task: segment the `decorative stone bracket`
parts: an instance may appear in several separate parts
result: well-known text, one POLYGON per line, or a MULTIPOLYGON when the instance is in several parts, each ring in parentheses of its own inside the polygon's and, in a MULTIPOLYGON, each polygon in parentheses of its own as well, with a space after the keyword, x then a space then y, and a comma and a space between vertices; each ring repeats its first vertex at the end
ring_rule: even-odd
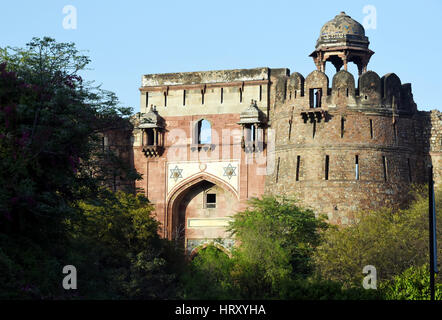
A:
POLYGON ((215 144, 192 144, 190 147, 192 152, 197 151, 204 151, 208 152, 209 151, 213 151, 215 148, 215 144))
POLYGON ((313 109, 304 110, 300 112, 305 124, 310 118, 310 122, 314 122, 315 121, 320 122, 322 118, 326 123, 329 119, 329 115, 327 111, 323 109, 315 108, 311 108, 313 109))
POLYGON ((164 150, 164 148, 165 147, 152 145, 153 146, 143 146, 143 149, 142 149, 146 157, 157 157, 161 156, 164 150))

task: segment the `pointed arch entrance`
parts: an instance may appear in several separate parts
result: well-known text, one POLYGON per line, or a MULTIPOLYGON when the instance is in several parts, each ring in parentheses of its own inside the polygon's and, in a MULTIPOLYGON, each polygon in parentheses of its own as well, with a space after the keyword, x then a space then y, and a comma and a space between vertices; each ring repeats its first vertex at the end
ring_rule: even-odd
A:
POLYGON ((230 217, 238 210, 239 204, 239 200, 237 192, 230 186, 218 178, 210 174, 204 173, 188 179, 173 189, 168 198, 166 212, 166 237, 171 240, 176 240, 182 243, 188 253, 192 253, 193 249, 208 241, 216 239, 222 239, 224 246, 229 247, 233 245, 233 241, 226 230, 230 217))

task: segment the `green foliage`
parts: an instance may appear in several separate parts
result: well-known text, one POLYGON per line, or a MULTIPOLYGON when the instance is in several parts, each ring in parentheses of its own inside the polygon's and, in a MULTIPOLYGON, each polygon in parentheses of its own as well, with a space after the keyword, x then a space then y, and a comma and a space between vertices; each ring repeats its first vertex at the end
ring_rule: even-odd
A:
POLYGON ((182 298, 187 299, 208 299, 212 300, 223 299, 237 299, 234 285, 231 280, 231 273, 233 265, 233 260, 228 257, 225 253, 213 245, 209 245, 198 253, 193 260, 188 263, 188 268, 181 277, 182 291, 182 298))
MULTIPOLYGON (((403 272, 411 266, 420 266, 428 261, 428 199, 425 191, 417 190, 414 195, 415 201, 406 209, 395 212, 387 208, 373 212, 361 213, 357 224, 341 228, 331 228, 325 233, 323 242, 314 255, 318 273, 322 278, 342 282, 348 286, 355 285, 360 285, 364 276, 362 270, 365 265, 372 265, 376 267, 378 280, 388 280, 403 272)), ((442 201, 441 192, 439 189, 436 193, 437 204, 438 239, 442 239, 442 201)), ((442 247, 439 242, 439 260, 442 255, 442 247)))
MULTIPOLYGON (((419 267, 412 266, 399 275, 392 277, 394 278, 381 284, 381 288, 384 292, 386 299, 393 300, 430 300, 430 278, 429 265, 425 264, 419 267)), ((435 283, 435 300, 442 300, 442 284, 435 283)))
POLYGON ((56 257, 44 250, 37 244, 24 237, 9 237, 0 233, 0 281, 1 285, 0 296, 0 300, 7 299, 53 299, 61 297, 64 291, 61 286, 61 281, 60 277, 62 268, 63 267, 56 257))
POLYGON ((310 277, 306 279, 292 279, 287 282, 283 289, 281 295, 284 299, 295 300, 380 300, 385 299, 381 291, 371 289, 367 290, 363 289, 362 286, 356 287, 344 288, 342 283, 328 280, 324 280, 314 277, 310 277))
POLYGON ((115 184, 116 180, 134 180, 140 177, 111 150, 102 150, 101 134, 117 129, 123 132, 130 129, 127 118, 132 109, 119 106, 115 95, 83 80, 81 74, 90 62, 89 58, 78 51, 73 43, 58 43, 52 38, 35 38, 23 48, 0 48, 0 270, 2 283, 1 298, 73 298, 75 294, 61 289, 62 267, 69 264, 75 265, 81 275, 82 287, 91 289, 77 294, 90 297, 156 297, 169 291, 157 287, 170 280, 165 256, 174 250, 157 236, 158 224, 150 215, 152 208, 145 199, 121 193, 113 194, 100 187, 115 184))
POLYGON ((210 246, 203 250, 195 257, 190 266, 190 273, 184 277, 184 296, 196 299, 214 298, 221 299, 284 299, 293 297, 293 287, 305 286, 305 281, 312 271, 311 258, 316 247, 320 242, 320 232, 328 227, 322 218, 316 218, 313 212, 298 207, 295 201, 290 199, 269 197, 264 197, 260 199, 251 199, 249 209, 238 213, 234 216, 229 228, 239 244, 233 251, 230 259, 218 249, 210 246))
POLYGON ((152 214, 153 208, 144 196, 139 195, 135 196, 122 192, 114 193, 103 189, 97 198, 92 201, 80 201, 78 207, 83 216, 76 221, 70 221, 72 228, 71 234, 76 250, 78 268, 84 270, 79 283, 79 292, 83 297, 94 298, 96 294, 104 295, 108 298, 151 299, 169 298, 174 296, 174 284, 175 276, 171 271, 173 266, 168 264, 179 257, 172 258, 172 253, 167 242, 159 237, 159 224, 152 214), (99 283, 94 283, 98 274, 100 279, 99 283), (91 284, 102 287, 90 288, 91 284))
POLYGON ((287 281, 295 277, 305 277, 310 274, 312 270, 311 257, 316 247, 320 242, 320 231, 326 229, 327 225, 322 217, 317 219, 311 210, 299 208, 294 200, 284 198, 280 199, 272 197, 264 197, 260 199, 252 199, 248 209, 235 215, 233 221, 230 226, 230 230, 241 245, 234 251, 235 266, 232 274, 241 291, 241 297, 250 299, 261 298, 281 298, 279 294, 287 281))
POLYGON ((65 217, 74 214, 71 203, 84 197, 86 191, 93 195, 99 186, 112 179, 113 172, 96 170, 100 163, 106 167, 119 167, 118 175, 136 179, 138 175, 117 163, 111 156, 105 156, 99 146, 100 133, 110 129, 125 128, 130 109, 120 107, 114 94, 93 86, 83 80, 80 74, 89 62, 89 58, 81 54, 72 43, 57 43, 52 38, 34 39, 24 48, 5 48, 0 50, 0 157, 0 232, 13 232, 33 238, 48 245, 65 234, 61 223, 65 217))

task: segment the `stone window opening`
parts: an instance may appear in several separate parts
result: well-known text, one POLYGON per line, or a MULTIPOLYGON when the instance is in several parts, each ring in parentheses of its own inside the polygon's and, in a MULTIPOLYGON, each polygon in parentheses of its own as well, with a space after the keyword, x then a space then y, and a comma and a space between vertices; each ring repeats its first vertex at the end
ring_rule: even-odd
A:
POLYGON ((242 103, 243 99, 243 92, 242 88, 239 88, 239 102, 242 103))
POLYGON ((280 157, 278 157, 277 161, 277 165, 275 178, 275 182, 278 183, 279 179, 279 175, 280 163, 280 157))
POLYGON ((142 141, 143 148, 144 147, 148 147, 159 146, 162 144, 160 138, 160 130, 156 128, 147 128, 143 130, 142 141))
POLYGON ((256 130, 256 128, 255 124, 246 124, 245 126, 244 124, 245 134, 245 142, 253 142, 257 141, 256 130))
POLYGON ((183 106, 187 105, 186 104, 186 90, 183 90, 183 106))
POLYGON ((145 95, 146 95, 145 104, 145 108, 147 109, 149 105, 148 106, 149 100, 149 92, 146 92, 145 95))
POLYGON ((204 105, 205 94, 204 90, 201 90, 201 104, 204 105))
POLYGON ((210 144, 211 142, 211 126, 210 122, 204 119, 203 119, 199 121, 198 121, 196 126, 197 132, 197 137, 196 135, 197 140, 197 144, 210 144))
POLYGON ((370 126, 370 138, 372 139, 374 138, 373 129, 373 120, 371 119, 369 120, 370 126))
POLYGON ((104 152, 108 147, 108 137, 105 135, 103 135, 101 143, 102 145, 102 151, 104 152))
POLYGON ((164 106, 167 107, 167 94, 168 93, 164 92, 164 106))
POLYGON ((206 193, 205 196, 205 208, 216 208, 216 194, 214 193, 206 193))
POLYGON ((222 87, 220 90, 220 103, 223 104, 223 95, 224 91, 222 87))
POLYGON ((313 88, 309 90, 310 94, 310 108, 321 108, 322 89, 320 88, 313 88))
POLYGON ((397 127, 396 122, 393 122, 393 133, 394 143, 397 143, 397 127))
POLYGON ((359 180, 360 179, 360 175, 359 160, 359 156, 357 155, 355 155, 355 180, 359 180))
POLYGON ((329 155, 326 155, 325 158, 325 180, 329 180, 329 155))
POLYGON ((316 120, 313 120, 312 131, 312 137, 314 140, 316 133, 316 120))
POLYGON ((382 156, 383 170, 384 181, 387 182, 388 180, 388 165, 386 156, 382 156))
POLYGON ((262 101, 262 85, 260 85, 259 88, 259 101, 262 101))
POLYGON ((296 181, 299 181, 299 177, 300 161, 300 155, 297 156, 296 171, 296 181))
POLYGON ((341 138, 345 137, 344 136, 345 128, 345 117, 341 117, 341 138))

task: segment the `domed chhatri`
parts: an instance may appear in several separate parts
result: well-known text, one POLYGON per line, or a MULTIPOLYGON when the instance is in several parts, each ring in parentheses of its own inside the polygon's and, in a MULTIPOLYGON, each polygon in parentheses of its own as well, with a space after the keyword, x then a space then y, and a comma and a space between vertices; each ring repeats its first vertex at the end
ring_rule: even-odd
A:
POLYGON ((353 19, 349 16, 344 13, 346 12, 341 12, 340 14, 335 16, 335 18, 326 23, 321 29, 320 36, 317 42, 316 48, 323 45, 334 45, 341 44, 342 41, 348 42, 352 42, 353 45, 360 46, 367 48, 369 43, 368 39, 365 35, 365 31, 363 27, 360 23, 353 19))
POLYGON ((309 56, 313 57, 315 63, 320 71, 324 72, 326 61, 330 61, 335 67, 338 72, 343 65, 347 71, 347 62, 354 62, 358 67, 359 75, 366 71, 366 68, 371 56, 375 53, 368 48, 369 44, 368 37, 365 36, 365 31, 363 27, 360 23, 353 19, 344 12, 342 12, 333 19, 324 24, 320 31, 320 35, 316 44, 316 50, 309 56))

